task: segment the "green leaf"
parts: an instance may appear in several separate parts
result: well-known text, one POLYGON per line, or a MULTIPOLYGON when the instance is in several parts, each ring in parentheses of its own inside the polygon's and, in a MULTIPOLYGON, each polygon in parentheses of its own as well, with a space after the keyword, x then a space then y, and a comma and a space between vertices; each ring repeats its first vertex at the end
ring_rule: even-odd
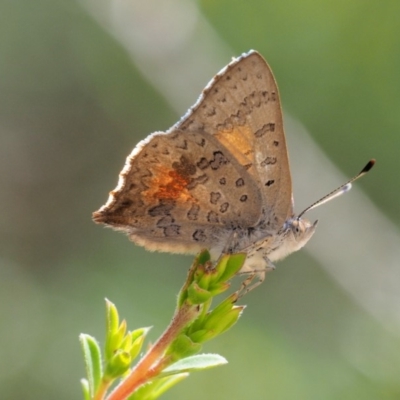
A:
MULTIPOLYGON (((208 313, 204 319, 204 323, 206 324, 211 322, 211 320, 213 324, 216 319, 215 323, 222 316, 230 311, 234 306, 234 302, 237 298, 235 293, 233 293, 225 299, 218 305, 212 310, 208 313)), ((212 327, 212 325, 209 326, 212 327)))
POLYGON ((218 334, 222 334, 223 333, 229 329, 237 322, 243 311, 245 307, 246 306, 234 306, 231 311, 224 315, 218 323, 218 326, 216 330, 218 334))
POLYGON ((133 394, 127 400, 153 400, 158 398, 173 386, 184 379, 190 375, 187 373, 181 373, 170 376, 166 376, 161 378, 156 379, 148 384, 142 386, 133 394))
POLYGON ((116 307, 112 302, 107 299, 105 299, 106 303, 106 327, 107 333, 109 332, 113 332, 117 330, 119 325, 119 317, 118 312, 116 307))
POLYGON ((218 307, 211 312, 207 317, 204 322, 203 328, 209 330, 214 331, 214 333, 221 333, 227 329, 226 326, 231 326, 237 321, 241 314, 245 306, 233 306, 230 310, 226 310, 222 308, 218 310, 218 307))
POLYGON ((201 354, 188 357, 180 360, 168 367, 162 371, 162 375, 169 374, 173 374, 185 372, 189 372, 195 370, 201 370, 210 368, 222 365, 229 363, 225 358, 217 354, 201 354))
POLYGON ((219 283, 209 287, 209 290, 213 297, 218 295, 229 289, 230 285, 230 283, 226 282, 221 282, 219 283))
POLYGON ((107 364, 105 374, 105 379, 108 380, 108 379, 112 380, 121 376, 129 369, 132 360, 129 352, 120 350, 114 354, 114 355, 107 364))
POLYGON ((115 350, 117 350, 120 344, 125 333, 124 327, 126 331, 126 322, 123 321, 119 327, 119 315, 116 306, 106 298, 106 329, 105 352, 105 358, 108 362, 112 357, 115 350))
POLYGON ((207 251, 209 250, 203 250, 196 258, 196 259, 195 263, 198 265, 205 265, 205 263, 211 260, 211 257, 209 252, 207 251))
POLYGON ((207 340, 209 331, 206 329, 198 329, 189 334, 190 339, 194 342, 196 343, 200 343, 205 341, 207 340))
POLYGON ((130 350, 132 345, 132 341, 131 336, 129 331, 128 334, 124 337, 123 338, 118 347, 119 350, 121 350, 125 351, 130 352, 130 350))
POLYGON ((239 318, 245 306, 234 306, 230 311, 219 316, 214 314, 210 320, 206 320, 204 324, 204 328, 194 332, 189 335, 192 341, 198 343, 203 343, 206 341, 210 340, 223 333, 233 326, 239 318))
POLYGON ((246 259, 246 253, 238 253, 229 255, 223 275, 220 277, 219 281, 224 282, 230 279, 236 274, 237 274, 242 267, 246 259))
POLYGON ((201 288, 197 283, 198 282, 193 282, 188 288, 187 292, 188 294, 188 298, 192 305, 193 304, 201 304, 205 302, 210 299, 211 295, 211 293, 207 290, 201 288))
POLYGON ((222 276, 224 275, 227 264, 229 259, 229 255, 225 254, 223 255, 222 255, 215 266, 216 273, 213 277, 213 282, 220 282, 222 276))
POLYGON ((181 334, 173 341, 166 351, 166 355, 172 356, 174 360, 188 356, 199 352, 201 348, 201 344, 193 342, 189 337, 184 334, 181 334))
POLYGON ((90 390, 88 380, 86 379, 81 379, 82 391, 83 389, 84 400, 91 400, 90 390))
POLYGON ((137 357, 140 352, 142 348, 142 346, 147 335, 147 334, 151 328, 140 328, 130 333, 132 344, 130 351, 131 359, 133 360, 137 357))
POLYGON ((136 341, 137 338, 141 337, 145 337, 152 328, 153 327, 145 327, 143 328, 139 328, 131 332, 130 333, 132 343, 136 341))
POLYGON ((212 274, 213 271, 208 269, 206 271, 202 266, 198 266, 197 272, 202 272, 198 274, 196 273, 194 276, 194 281, 192 284, 197 282, 198 286, 203 289, 207 290, 209 286, 211 280, 212 274))
POLYGON ((205 274, 205 265, 210 262, 211 256, 207 250, 203 250, 202 252, 198 254, 189 270, 187 278, 185 282, 178 295, 178 300, 177 305, 180 309, 188 298, 188 290, 187 290, 189 286, 193 281, 198 280, 205 274))
POLYGON ((127 323, 125 319, 123 320, 122 320, 120 325, 115 333, 115 340, 117 340, 117 345, 119 348, 121 344, 126 333, 127 327, 127 323))
POLYGON ((91 398, 95 394, 99 386, 102 374, 102 364, 100 348, 96 340, 92 337, 86 334, 80 334, 80 340, 81 344, 84 355, 84 359, 87 373, 87 380, 89 387, 89 391, 91 398))

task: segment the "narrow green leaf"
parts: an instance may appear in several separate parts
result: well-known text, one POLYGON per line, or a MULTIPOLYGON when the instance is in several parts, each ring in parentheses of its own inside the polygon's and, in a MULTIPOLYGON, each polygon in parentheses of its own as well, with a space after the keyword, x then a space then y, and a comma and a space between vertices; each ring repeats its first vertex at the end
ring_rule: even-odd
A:
POLYGON ((207 338, 208 330, 204 329, 200 329, 193 332, 188 335, 192 341, 196 343, 200 343, 205 341, 208 340, 204 338, 207 338))
POLYGON ((223 333, 233 326, 238 320, 245 306, 237 306, 232 308, 232 310, 227 313, 218 321, 218 325, 213 330, 215 335, 218 335, 223 333))
MULTIPOLYGON (((213 270, 204 270, 204 268, 201 269, 203 269, 202 273, 198 275, 196 273, 194 277, 195 282, 192 283, 192 284, 197 282, 198 286, 203 289, 207 290, 209 286, 211 279, 213 270)), ((200 267, 196 270, 199 271, 201 266, 198 266, 200 267)))
POLYGON ((188 294, 188 298, 192 305, 193 304, 201 304, 205 302, 210 299, 211 295, 211 293, 210 292, 206 290, 201 288, 197 283, 198 282, 193 282, 188 288, 187 292, 188 294))
POLYGON ((187 373, 179 373, 181 374, 177 374, 159 379, 155 382, 156 384, 153 391, 152 390, 152 394, 151 398, 146 399, 148 400, 153 400, 158 398, 168 390, 175 385, 181 381, 189 376, 189 374, 187 373))
POLYGON ((100 348, 96 340, 92 337, 86 334, 80 334, 80 340, 81 344, 84 355, 85 364, 87 373, 87 379, 89 386, 89 391, 92 398, 99 385, 101 379, 102 373, 102 364, 100 348))
POLYGON ((217 273, 213 276, 213 283, 221 281, 220 280, 222 275, 224 275, 227 264, 229 259, 229 255, 225 254, 223 255, 222 255, 215 266, 215 269, 217 273))
POLYGON ((226 282, 220 282, 216 284, 213 284, 215 285, 209 287, 209 290, 213 297, 218 295, 229 289, 230 285, 230 283, 226 282))
POLYGON ((122 336, 119 341, 115 339, 120 337, 118 336, 119 324, 119 315, 116 306, 111 302, 106 298, 106 329, 105 352, 105 360, 109 361, 112 357, 119 344, 122 339, 122 336), (118 345, 115 344, 118 342, 118 345))
POLYGON ((173 341, 166 351, 166 355, 172 356, 174 360, 182 358, 199 352, 201 348, 201 344, 193 342, 189 337, 184 334, 181 334, 173 341))
POLYGON ((201 354, 192 356, 182 359, 171 365, 162 371, 162 375, 167 374, 173 374, 185 372, 189 372, 195 370, 201 370, 210 368, 222 365, 229 363, 225 358, 217 354, 201 354))
POLYGON ((234 306, 234 300, 236 300, 236 293, 233 293, 225 299, 205 316, 203 326, 206 328, 212 328, 215 323, 224 315, 230 311, 234 306))
POLYGON ((123 351, 117 351, 107 364, 105 372, 105 379, 112 379, 112 380, 121 376, 129 369, 132 360, 129 352, 123 351))
MULTIPOLYGON (((126 320, 122 320, 121 323, 117 329, 108 331, 107 334, 105 348, 106 361, 108 362, 113 356, 118 349, 124 348, 122 344, 124 340, 124 336, 126 332, 127 326, 126 320)), ((127 341, 131 340, 128 337, 127 341)))
POLYGON ((142 346, 146 337, 148 332, 149 332, 150 328, 140 328, 130 333, 132 342, 132 345, 130 351, 131 359, 134 360, 139 354, 142 348, 142 346))
POLYGON ((198 265, 203 265, 207 262, 210 261, 211 257, 209 252, 207 251, 209 250, 203 250, 196 258, 196 259, 195 263, 198 265))
POLYGON ((227 313, 220 316, 221 317, 215 316, 213 318, 205 322, 204 329, 201 329, 189 335, 191 340, 196 343, 203 343, 209 340, 213 339, 226 331, 234 325, 238 320, 243 310, 243 307, 235 307, 227 313))
POLYGON ((121 322, 121 323, 116 332, 116 339, 117 337, 120 343, 121 343, 126 333, 127 327, 127 323, 125 319, 124 318, 121 322))
POLYGON ((182 373, 170 376, 166 376, 161 378, 158 378, 146 385, 141 386, 135 393, 128 397, 128 400, 154 400, 158 398, 173 386, 184 379, 190 375, 187 373, 182 373))
POLYGON ((193 332, 195 332, 203 328, 204 321, 207 317, 209 311, 208 311, 212 303, 212 298, 205 303, 203 304, 202 305, 199 316, 195 320, 195 321, 186 328, 184 332, 189 336, 191 336, 193 332))
POLYGON ((211 312, 210 316, 205 321, 203 327, 207 330, 213 333, 213 337, 219 334, 225 330, 225 326, 228 324, 232 325, 231 322, 236 322, 239 317, 242 310, 230 309, 232 310, 227 311, 223 313, 215 313, 215 314, 211 312))
POLYGON ((84 398, 84 400, 91 400, 89 384, 87 379, 81 379, 81 384, 83 392, 84 398))
POLYGON ((145 327, 143 328, 139 328, 131 332, 130 333, 132 341, 133 342, 138 338, 142 336, 146 337, 146 336, 152 327, 145 327))
POLYGON ((232 278, 235 274, 237 274, 242 267, 246 259, 246 253, 235 253, 237 254, 233 254, 229 255, 226 266, 222 275, 219 280, 221 282, 225 282, 232 278))
POLYGON ((186 280, 179 292, 177 305, 178 309, 181 308, 187 299, 188 295, 187 290, 189 286, 193 281, 195 279, 195 275, 198 274, 198 269, 200 268, 200 264, 199 261, 201 258, 206 259, 207 257, 207 253, 203 252, 196 257, 189 270, 188 273, 186 280))
POLYGON ((129 331, 128 334, 123 338, 118 347, 119 350, 121 350, 125 351, 130 352, 131 347, 132 345, 132 341, 131 336, 129 331))
POLYGON ((107 299, 105 299, 106 303, 106 326, 107 332, 113 332, 117 330, 119 326, 119 317, 118 312, 116 306, 112 302, 107 299))

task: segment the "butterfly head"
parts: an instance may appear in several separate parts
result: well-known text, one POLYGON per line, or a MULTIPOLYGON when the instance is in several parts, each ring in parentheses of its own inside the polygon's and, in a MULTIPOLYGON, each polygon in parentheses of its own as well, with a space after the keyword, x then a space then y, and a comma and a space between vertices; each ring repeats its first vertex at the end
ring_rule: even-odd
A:
POLYGON ((286 221, 283 227, 282 234, 280 235, 280 245, 271 252, 268 256, 271 261, 277 261, 302 248, 311 238, 315 231, 318 221, 312 223, 308 220, 304 218, 300 218, 296 216, 293 216, 286 221))
POLYGON ((317 219, 313 224, 308 220, 304 218, 294 217, 286 222, 286 228, 289 230, 289 234, 292 238, 292 243, 296 248, 292 251, 297 251, 306 244, 314 233, 318 222, 317 219))
POLYGON ((314 233, 317 226, 318 220, 313 223, 304 218, 294 217, 289 219, 285 223, 285 229, 287 233, 287 239, 290 244, 291 248, 291 252, 297 251, 303 247, 311 238, 314 233))

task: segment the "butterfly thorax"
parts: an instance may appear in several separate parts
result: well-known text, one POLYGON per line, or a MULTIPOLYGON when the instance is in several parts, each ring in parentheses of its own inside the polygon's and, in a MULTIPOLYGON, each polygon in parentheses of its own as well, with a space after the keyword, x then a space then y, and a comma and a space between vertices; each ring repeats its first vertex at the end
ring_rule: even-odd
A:
POLYGON ((262 229, 256 230, 250 230, 238 232, 238 239, 235 244, 233 250, 235 252, 243 251, 247 253, 247 258, 243 270, 247 270, 260 269, 272 266, 272 262, 280 260, 292 253, 300 249, 308 242, 315 231, 317 222, 311 223, 310 221, 293 216, 287 220, 279 231, 274 233, 269 232, 262 229), (258 240, 253 240, 255 235, 258 240))

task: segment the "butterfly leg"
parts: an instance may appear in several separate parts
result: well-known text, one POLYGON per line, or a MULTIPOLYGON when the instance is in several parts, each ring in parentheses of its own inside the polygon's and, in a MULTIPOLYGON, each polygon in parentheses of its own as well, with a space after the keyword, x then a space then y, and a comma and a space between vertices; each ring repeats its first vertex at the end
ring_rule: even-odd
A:
POLYGON ((243 296, 263 283, 265 279, 266 273, 274 270, 275 266, 265 255, 263 258, 266 263, 266 266, 260 269, 256 269, 239 272, 239 274, 248 274, 248 277, 242 282, 241 286, 238 291, 238 298, 243 296), (254 283, 253 281, 256 277, 257 279, 254 283))

